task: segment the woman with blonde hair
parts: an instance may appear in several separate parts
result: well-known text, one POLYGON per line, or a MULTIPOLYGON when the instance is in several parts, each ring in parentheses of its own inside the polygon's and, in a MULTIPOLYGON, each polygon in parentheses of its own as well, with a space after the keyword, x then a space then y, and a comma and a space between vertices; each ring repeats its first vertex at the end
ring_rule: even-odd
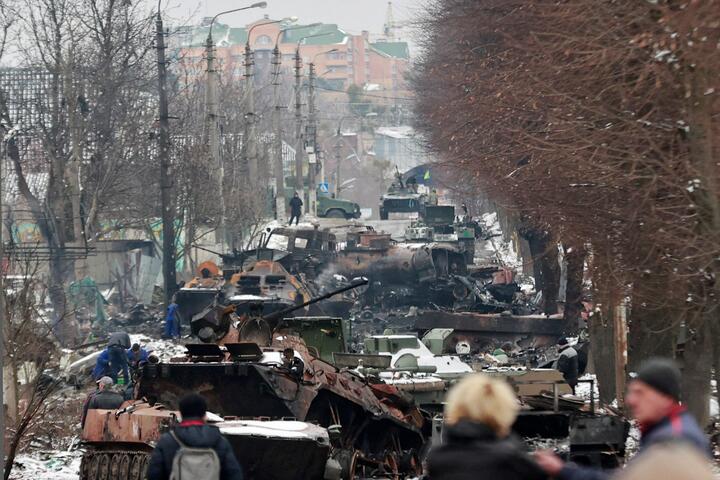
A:
POLYGON ((428 460, 428 475, 431 480, 476 480, 481 479, 504 480, 524 480, 547 479, 546 475, 510 436, 511 428, 517 416, 519 406, 515 394, 506 382, 481 374, 475 374, 465 378, 452 388, 448 395, 445 411, 443 437, 443 444, 431 450, 428 460))

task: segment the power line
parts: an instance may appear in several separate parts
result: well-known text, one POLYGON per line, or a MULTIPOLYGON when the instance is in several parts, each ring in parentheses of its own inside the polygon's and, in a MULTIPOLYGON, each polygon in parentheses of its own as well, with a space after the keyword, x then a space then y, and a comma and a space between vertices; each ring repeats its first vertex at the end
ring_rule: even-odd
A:
MULTIPOLYGON (((414 101, 414 98, 400 97, 385 96, 377 95, 362 93, 361 96, 366 97, 385 99, 391 100, 414 101)), ((339 93, 347 93, 346 91, 334 89, 318 86, 315 87, 318 89, 339 93)))

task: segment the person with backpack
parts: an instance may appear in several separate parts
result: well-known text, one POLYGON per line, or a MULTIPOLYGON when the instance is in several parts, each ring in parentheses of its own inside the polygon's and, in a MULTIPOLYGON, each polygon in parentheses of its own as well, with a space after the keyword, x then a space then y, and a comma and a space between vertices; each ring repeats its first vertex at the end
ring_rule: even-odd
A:
POLYGON ((179 406, 182 421, 170 431, 163 434, 158 441, 150 460, 147 472, 147 480, 177 480, 192 479, 215 480, 243 480, 243 473, 228 441, 222 435, 217 427, 207 424, 205 420, 207 405, 203 397, 194 392, 180 399, 179 406))

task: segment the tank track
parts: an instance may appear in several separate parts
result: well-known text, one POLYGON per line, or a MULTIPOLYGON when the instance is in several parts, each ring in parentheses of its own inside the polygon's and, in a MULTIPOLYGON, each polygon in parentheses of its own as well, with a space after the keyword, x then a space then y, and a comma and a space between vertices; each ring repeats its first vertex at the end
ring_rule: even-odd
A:
POLYGON ((146 472, 150 457, 150 453, 142 451, 132 450, 111 450, 92 450, 85 453, 82 458, 80 468, 80 475, 79 480, 144 480, 146 476, 146 472))

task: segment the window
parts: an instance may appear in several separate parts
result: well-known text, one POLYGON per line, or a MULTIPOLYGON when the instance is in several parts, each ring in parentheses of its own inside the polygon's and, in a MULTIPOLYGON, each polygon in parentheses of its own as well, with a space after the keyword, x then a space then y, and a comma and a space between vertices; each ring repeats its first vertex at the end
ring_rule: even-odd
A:
POLYGON ((255 45, 264 45, 262 46, 272 45, 272 40, 269 36, 265 35, 260 35, 255 41, 255 45))

